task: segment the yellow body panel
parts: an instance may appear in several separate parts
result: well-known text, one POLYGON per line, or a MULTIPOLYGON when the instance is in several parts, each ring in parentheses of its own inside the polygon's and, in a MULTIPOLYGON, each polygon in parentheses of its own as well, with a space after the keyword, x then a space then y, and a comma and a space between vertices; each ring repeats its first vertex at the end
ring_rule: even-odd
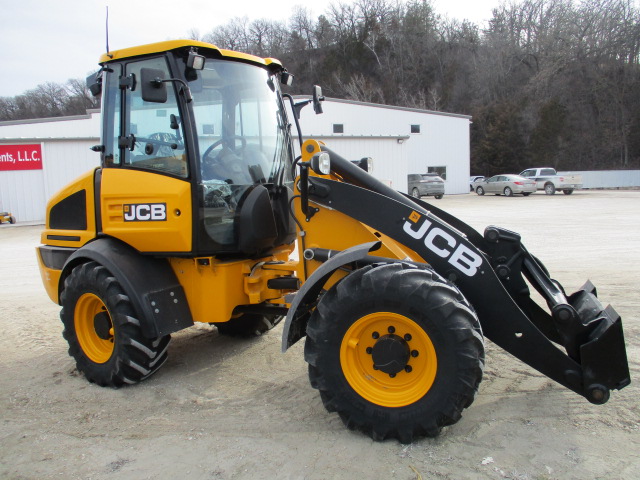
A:
POLYGON ((142 252, 188 252, 192 250, 192 219, 191 186, 189 182, 155 173, 123 169, 104 169, 102 174, 101 201, 102 230, 106 234, 121 240, 142 252), (154 205, 164 205, 165 219, 154 219, 149 213, 154 205), (124 221, 131 212, 132 206, 138 206, 144 214, 132 221, 124 221))
POLYGON ((103 54, 100 58, 99 62, 100 64, 121 59, 169 51, 184 47, 194 47, 216 51, 224 57, 252 62, 260 65, 269 66, 274 65, 281 68, 281 63, 277 59, 269 58, 263 58, 248 54, 219 48, 215 45, 199 41, 191 40, 170 40, 168 41, 160 42, 122 49, 103 54))
POLYGON ((78 178, 54 194, 47 203, 47 214, 45 228, 41 235, 41 243, 54 246, 73 247, 78 248, 96 237, 95 201, 94 198, 94 176, 95 170, 91 170, 78 178), (71 195, 82 190, 86 190, 86 230, 70 230, 52 229, 50 226, 50 217, 49 213, 54 206, 71 195), (77 240, 55 238, 62 237, 77 238, 77 240))
MULTIPOLYGON (((305 231, 304 240, 304 246, 300 236, 298 241, 299 257, 303 259, 303 250, 310 248, 320 248, 340 251, 361 244, 374 241, 379 241, 383 244, 380 249, 372 253, 372 255, 390 258, 405 259, 421 262, 425 262, 418 254, 387 236, 343 213, 310 202, 311 206, 320 209, 307 223, 301 211, 300 198, 295 199, 295 211, 305 231)), ((309 161, 314 154, 320 152, 322 143, 315 140, 307 140, 302 147, 302 161, 309 161)), ((301 260, 298 270, 298 277, 304 279, 310 275, 321 266, 321 262, 301 260)), ((324 287, 328 288, 347 274, 339 269, 330 279, 324 287)), ((311 170, 309 174, 315 176, 320 176, 311 170)), ((334 180, 341 180, 337 177, 330 176, 334 180)), ((296 188, 296 194, 300 193, 296 188)))
POLYGON ((284 248, 271 256, 260 259, 249 259, 233 261, 221 261, 213 257, 195 258, 171 258, 170 263, 180 283, 185 291, 194 321, 206 323, 222 323, 230 320, 236 307, 240 305, 253 305, 266 302, 285 305, 283 297, 286 291, 269 289, 266 284, 269 279, 294 274, 298 262, 287 262, 290 248, 284 248), (285 262, 274 265, 264 265, 265 262, 285 262))

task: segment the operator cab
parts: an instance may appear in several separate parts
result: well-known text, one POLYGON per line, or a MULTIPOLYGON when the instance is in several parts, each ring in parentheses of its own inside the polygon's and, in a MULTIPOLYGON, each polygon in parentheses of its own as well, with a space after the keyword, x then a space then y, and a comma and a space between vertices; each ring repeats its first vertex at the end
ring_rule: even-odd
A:
POLYGON ((291 169, 294 156, 287 117, 279 85, 279 75, 289 76, 277 61, 223 50, 201 42, 173 41, 114 52, 103 57, 102 82, 104 122, 102 153, 102 169, 131 169, 169 177, 191 184, 192 232, 190 254, 199 256, 218 255, 258 255, 295 240, 295 229, 288 212, 293 185, 291 169))

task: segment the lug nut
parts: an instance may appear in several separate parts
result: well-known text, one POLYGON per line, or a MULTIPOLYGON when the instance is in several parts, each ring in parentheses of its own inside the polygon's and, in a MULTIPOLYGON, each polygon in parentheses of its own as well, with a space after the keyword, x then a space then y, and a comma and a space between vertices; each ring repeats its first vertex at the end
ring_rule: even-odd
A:
POLYGON ((408 342, 412 340, 412 336, 409 334, 405 334, 404 336, 404 340, 408 342))
POLYGON ((390 373, 389 376, 391 378, 395 378, 396 374, 394 373, 390 373))
POLYGON ((410 365, 406 365, 405 368, 405 372, 407 373, 411 373, 412 371, 412 367, 410 365))
POLYGON ((388 333, 392 334, 395 333, 395 327, 391 326, 388 329, 388 333))
POLYGON ((366 353, 368 354, 372 354, 373 349, 371 348, 373 347, 367 347, 366 349, 366 353))
POLYGON ((373 332, 372 337, 374 339, 378 339, 380 335, 379 334, 378 332, 373 332))
POLYGON ((419 352, 416 350, 412 350, 411 352, 411 356, 415 358, 419 356, 419 352))

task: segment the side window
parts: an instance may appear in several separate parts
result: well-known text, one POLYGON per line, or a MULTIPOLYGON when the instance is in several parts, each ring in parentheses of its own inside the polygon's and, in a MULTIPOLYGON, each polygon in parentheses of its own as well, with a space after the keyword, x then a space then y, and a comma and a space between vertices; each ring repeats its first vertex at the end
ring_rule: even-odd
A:
POLYGON ((534 171, 531 170, 527 170, 523 172, 521 176, 526 177, 532 177, 534 172, 534 171))
POLYGON ((160 69, 165 71, 165 78, 170 78, 166 62, 163 57, 130 63, 126 65, 125 77, 130 84, 125 91, 125 131, 120 141, 120 145, 124 147, 124 165, 142 169, 151 170, 183 177, 188 177, 188 168, 181 123, 174 85, 170 82, 166 83, 168 97, 166 103, 155 103, 143 101, 139 82, 141 77, 140 72, 142 68, 160 69))

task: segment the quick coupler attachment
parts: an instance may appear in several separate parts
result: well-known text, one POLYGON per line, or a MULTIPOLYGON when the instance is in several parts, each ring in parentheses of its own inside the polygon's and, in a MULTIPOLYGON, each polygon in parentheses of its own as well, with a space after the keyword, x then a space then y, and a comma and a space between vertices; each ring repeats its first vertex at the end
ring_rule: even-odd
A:
MULTIPOLYGON (((582 395, 594 404, 604 404, 609 398, 610 390, 623 388, 630 383, 630 377, 621 318, 611 306, 604 308, 598 299, 596 289, 590 280, 568 297, 560 283, 552 279, 543 264, 526 250, 518 234, 499 227, 492 226, 485 229, 486 248, 497 276, 514 299, 519 299, 521 307, 530 314, 530 318, 548 340, 564 347, 569 361, 557 363, 546 374, 582 395), (538 308, 531 308, 531 301, 523 276, 544 298, 551 314, 538 308)), ((525 361, 536 368, 544 367, 544 359, 525 361)))
POLYGON ((572 342, 578 354, 577 360, 582 368, 582 376, 583 394, 591 403, 598 404, 606 403, 611 389, 622 389, 630 383, 630 376, 626 352, 621 318, 611 306, 604 308, 596 296, 596 290, 592 282, 588 281, 577 291, 568 297, 569 303, 577 314, 580 324, 584 327, 576 329, 576 335, 572 342))

